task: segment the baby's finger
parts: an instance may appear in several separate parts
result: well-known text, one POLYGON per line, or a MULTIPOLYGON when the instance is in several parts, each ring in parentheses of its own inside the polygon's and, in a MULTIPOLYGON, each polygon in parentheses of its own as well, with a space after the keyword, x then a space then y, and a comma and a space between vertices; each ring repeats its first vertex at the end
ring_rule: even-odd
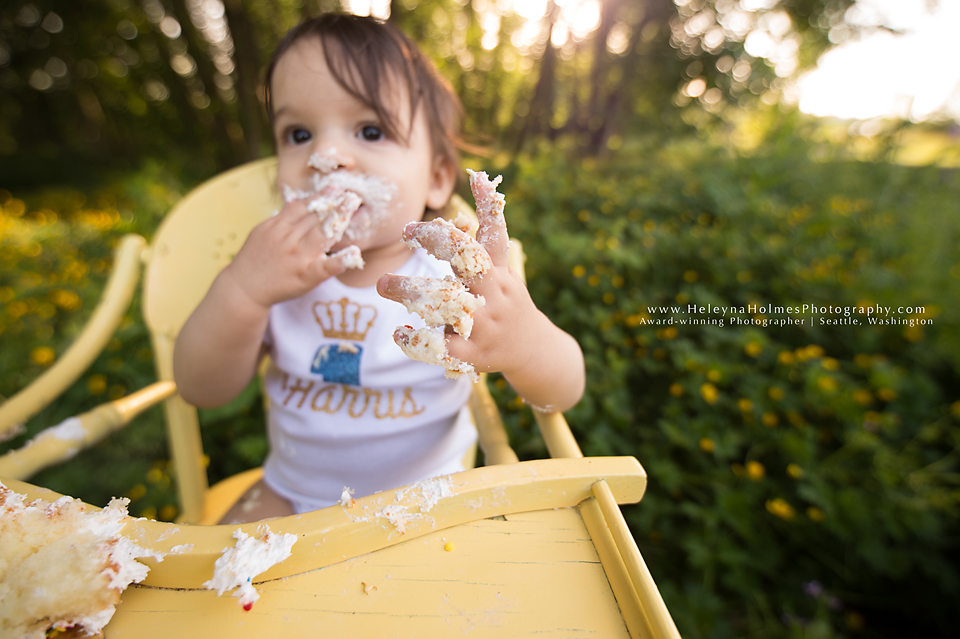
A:
POLYGON ((362 270, 365 265, 360 249, 355 245, 351 245, 329 256, 328 260, 334 260, 338 261, 344 270, 349 269, 355 269, 362 270))
POLYGON ((309 274, 311 281, 319 283, 342 273, 351 268, 363 268, 364 264, 358 246, 349 246, 331 256, 321 255, 309 265, 309 274))
POLYGON ((476 238, 489 254, 495 266, 508 266, 509 238, 503 213, 505 202, 504 196, 496 191, 496 187, 503 180, 501 175, 491 181, 485 172, 475 172, 467 169, 471 188, 476 204, 479 227, 476 238))
POLYGON ((381 277, 376 284, 378 294, 387 299, 402 303, 406 300, 418 297, 419 293, 414 293, 410 290, 406 281, 407 277, 388 274, 381 277))
MULTIPOLYGON (((455 361, 472 362, 477 362, 481 354, 480 350, 474 342, 470 340, 454 334, 447 334, 446 338, 447 356, 455 361)), ((478 370, 485 371, 482 366, 478 370)))
POLYGON ((307 205, 307 209, 316 214, 323 235, 330 240, 332 245, 341 239, 352 218, 362 203, 361 197, 350 191, 342 191, 333 194, 324 193, 313 199, 307 205))
POLYGON ((447 339, 442 331, 430 328, 414 329, 409 326, 401 326, 396 329, 393 336, 395 342, 408 357, 415 360, 442 366, 446 369, 445 376, 451 378, 457 378, 463 375, 468 375, 474 383, 479 382, 479 377, 470 363, 450 356, 447 350, 447 339))
POLYGON ((485 248, 468 234, 444 219, 438 218, 427 222, 414 222, 407 225, 403 233, 403 240, 413 248, 423 248, 433 256, 449 262, 457 277, 464 280, 469 280, 485 273, 494 265, 485 248))
POLYGON ((379 281, 383 283, 382 295, 403 304, 407 310, 420 316, 429 327, 451 326, 459 334, 465 338, 470 336, 474 324, 473 315, 477 308, 485 304, 485 299, 481 296, 475 296, 459 281, 449 276, 444 279, 417 277, 386 276, 379 281))

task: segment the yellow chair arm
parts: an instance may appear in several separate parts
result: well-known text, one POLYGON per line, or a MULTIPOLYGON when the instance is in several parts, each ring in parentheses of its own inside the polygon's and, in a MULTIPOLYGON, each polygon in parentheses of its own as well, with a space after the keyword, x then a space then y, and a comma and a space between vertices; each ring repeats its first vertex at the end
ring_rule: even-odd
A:
POLYGON ((545 412, 533 409, 534 416, 551 458, 582 458, 583 454, 562 413, 545 412))
POLYGON ((144 410, 175 394, 177 386, 172 382, 157 382, 126 397, 107 403, 76 417, 72 417, 56 426, 45 429, 23 447, 0 456, 0 476, 17 479, 25 479, 43 469, 70 459, 80 451, 98 442, 112 432, 120 429, 144 410))
POLYGON ((485 373, 480 382, 475 385, 469 400, 469 407, 476 424, 478 432, 479 445, 484 455, 484 464, 488 466, 494 465, 515 463, 519 461, 518 457, 510 446, 508 436, 498 409, 486 383, 485 373))
POLYGON ((0 406, 0 435, 13 429, 33 416, 58 397, 67 388, 77 380, 103 350, 128 309, 139 279, 140 260, 145 241, 140 235, 129 234, 122 238, 115 251, 114 265, 105 287, 101 300, 80 335, 55 364, 32 383, 0 406))

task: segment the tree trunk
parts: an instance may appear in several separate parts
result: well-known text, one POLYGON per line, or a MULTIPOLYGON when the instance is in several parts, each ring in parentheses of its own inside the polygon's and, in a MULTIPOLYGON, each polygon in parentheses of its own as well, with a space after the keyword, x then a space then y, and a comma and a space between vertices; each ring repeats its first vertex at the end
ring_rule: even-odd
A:
POLYGON ((224 0, 226 21, 232 37, 235 49, 234 58, 238 79, 237 86, 239 107, 243 129, 247 161, 261 157, 265 130, 258 92, 259 84, 259 64, 256 44, 253 37, 253 30, 241 0, 224 0))
POLYGON ((529 103, 529 110, 523 124, 518 132, 514 149, 514 155, 519 153, 528 137, 537 135, 550 127, 550 122, 553 112, 556 87, 556 75, 557 53, 551 41, 555 24, 559 14, 559 8, 554 0, 550 0, 547 11, 548 20, 547 35, 544 52, 541 58, 538 80, 532 97, 529 103))
POLYGON ((209 54, 209 45, 194 24, 184 0, 172 0, 174 11, 180 22, 190 48, 193 51, 198 73, 207 94, 211 99, 211 110, 215 124, 213 131, 218 149, 218 165, 221 170, 237 165, 238 159, 244 157, 244 150, 242 144, 230 138, 227 128, 227 120, 232 118, 227 104, 223 103, 216 90, 214 79, 215 68, 209 54))

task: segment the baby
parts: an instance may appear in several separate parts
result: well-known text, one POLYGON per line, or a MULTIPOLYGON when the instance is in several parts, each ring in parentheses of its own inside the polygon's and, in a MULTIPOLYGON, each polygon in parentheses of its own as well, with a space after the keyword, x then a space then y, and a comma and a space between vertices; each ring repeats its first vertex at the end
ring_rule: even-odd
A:
POLYGON ((464 239, 455 225, 422 222, 427 211, 440 210, 451 197, 459 171, 456 142, 460 107, 455 95, 417 48, 391 24, 370 18, 328 14, 296 26, 280 44, 266 73, 266 99, 278 156, 277 182, 286 200, 282 210, 253 229, 233 261, 221 272, 178 336, 174 359, 175 377, 182 396, 197 407, 215 407, 230 401, 252 380, 264 355, 272 360, 266 376, 270 452, 264 464, 264 477, 224 516, 224 522, 250 521, 308 511, 337 503, 348 485, 360 496, 461 470, 476 436, 464 410, 471 388, 470 375, 448 378, 443 367, 409 359, 401 348, 428 328, 405 307, 422 310, 424 297, 435 293, 438 279, 458 284, 457 295, 469 305, 470 330, 436 329, 442 363, 457 362, 463 372, 500 372, 530 405, 559 412, 576 404, 584 389, 584 366, 579 345, 536 308, 519 276, 508 268, 508 238, 502 214, 488 214, 482 206, 473 260, 486 264, 481 271, 449 264, 464 239))

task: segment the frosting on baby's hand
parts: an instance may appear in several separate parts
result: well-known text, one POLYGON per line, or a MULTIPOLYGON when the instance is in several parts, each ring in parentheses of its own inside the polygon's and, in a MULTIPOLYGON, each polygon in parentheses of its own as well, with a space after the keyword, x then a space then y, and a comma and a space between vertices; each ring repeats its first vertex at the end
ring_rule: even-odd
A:
POLYGON ((485 245, 471 236, 469 232, 477 232, 481 240, 499 242, 503 239, 496 235, 505 230, 503 219, 504 196, 495 190, 501 179, 489 180, 486 173, 469 171, 472 190, 477 203, 478 226, 461 214, 454 223, 441 219, 407 224, 402 237, 411 248, 423 248, 435 257, 450 263, 455 276, 442 279, 417 277, 397 278, 400 283, 394 285, 392 298, 404 304, 408 311, 418 313, 429 328, 398 327, 393 338, 409 358, 444 366, 447 378, 469 373, 475 382, 479 379, 472 364, 450 357, 442 327, 449 325, 466 340, 472 334, 474 310, 487 303, 482 296, 471 293, 468 286, 493 268, 493 261, 485 245))

